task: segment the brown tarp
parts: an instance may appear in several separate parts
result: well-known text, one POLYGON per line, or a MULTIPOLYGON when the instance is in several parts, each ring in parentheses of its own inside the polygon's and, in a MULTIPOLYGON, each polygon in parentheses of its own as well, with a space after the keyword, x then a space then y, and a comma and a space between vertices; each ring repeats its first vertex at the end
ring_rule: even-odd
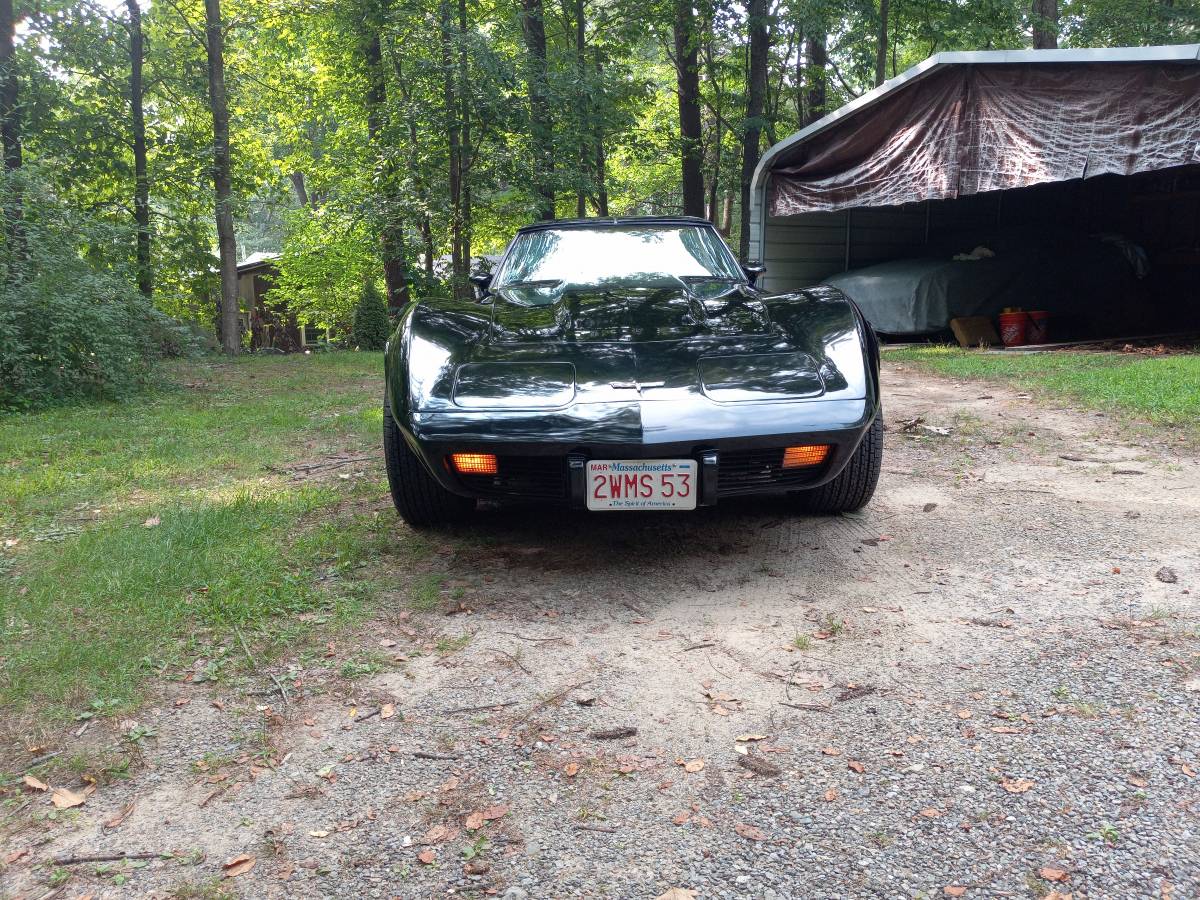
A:
POLYGON ((769 212, 776 216, 859 207, 899 205, 1113 173, 1127 175, 1200 162, 1200 66, 1164 63, 1063 63, 1045 64, 953 65, 906 85, 783 154, 772 174, 769 212))

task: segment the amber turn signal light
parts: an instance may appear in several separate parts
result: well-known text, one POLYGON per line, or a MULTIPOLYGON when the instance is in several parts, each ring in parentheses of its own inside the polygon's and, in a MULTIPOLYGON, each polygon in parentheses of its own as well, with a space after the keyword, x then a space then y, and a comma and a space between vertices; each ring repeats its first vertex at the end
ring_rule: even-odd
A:
POLYGON ((451 458, 453 466, 460 474, 471 475, 495 475, 498 471, 498 464, 496 455, 483 453, 452 453, 451 458))
POLYGON ((831 448, 827 445, 805 445, 785 448, 782 465, 783 468, 794 468, 818 465, 824 462, 831 448))

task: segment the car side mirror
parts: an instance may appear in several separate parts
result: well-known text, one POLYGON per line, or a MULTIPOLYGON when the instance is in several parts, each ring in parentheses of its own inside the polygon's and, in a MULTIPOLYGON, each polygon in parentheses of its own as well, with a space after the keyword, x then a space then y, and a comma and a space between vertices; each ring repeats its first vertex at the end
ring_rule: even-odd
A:
POLYGON ((469 281, 474 285, 477 299, 482 300, 488 296, 491 283, 493 277, 491 273, 481 271, 473 273, 469 275, 469 281))
POLYGON ((760 263, 748 263, 741 266, 751 285, 755 285, 759 276, 760 276, 766 271, 766 267, 760 263))

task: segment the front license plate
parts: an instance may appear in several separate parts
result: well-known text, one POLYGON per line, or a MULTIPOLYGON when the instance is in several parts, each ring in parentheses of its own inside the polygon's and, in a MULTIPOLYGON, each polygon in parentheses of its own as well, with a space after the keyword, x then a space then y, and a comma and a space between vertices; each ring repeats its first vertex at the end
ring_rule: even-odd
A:
POLYGON ((587 467, 587 509, 594 510, 691 510, 696 508, 697 485, 697 461, 688 459, 656 459, 652 460, 590 460, 587 467))

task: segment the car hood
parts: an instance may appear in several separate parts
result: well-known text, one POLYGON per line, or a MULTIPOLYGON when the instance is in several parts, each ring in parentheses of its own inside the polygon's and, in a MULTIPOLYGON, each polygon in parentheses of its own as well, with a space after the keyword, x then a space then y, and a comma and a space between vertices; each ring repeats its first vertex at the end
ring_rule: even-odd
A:
POLYGON ((499 343, 564 342, 587 343, 601 341, 633 342, 673 340, 706 336, 765 335, 772 331, 770 314, 759 296, 744 285, 705 281, 692 286, 660 287, 587 288, 530 286, 500 289, 494 297, 491 339, 499 343))
POLYGON ((636 289, 503 289, 483 303, 460 300, 416 304, 407 311, 391 351, 390 372, 408 375, 392 385, 407 395, 406 407, 415 411, 494 415, 605 404, 628 407, 669 400, 719 407, 742 403, 864 398, 867 373, 858 319, 851 305, 836 290, 817 288, 770 297, 748 286, 727 284, 636 289))

